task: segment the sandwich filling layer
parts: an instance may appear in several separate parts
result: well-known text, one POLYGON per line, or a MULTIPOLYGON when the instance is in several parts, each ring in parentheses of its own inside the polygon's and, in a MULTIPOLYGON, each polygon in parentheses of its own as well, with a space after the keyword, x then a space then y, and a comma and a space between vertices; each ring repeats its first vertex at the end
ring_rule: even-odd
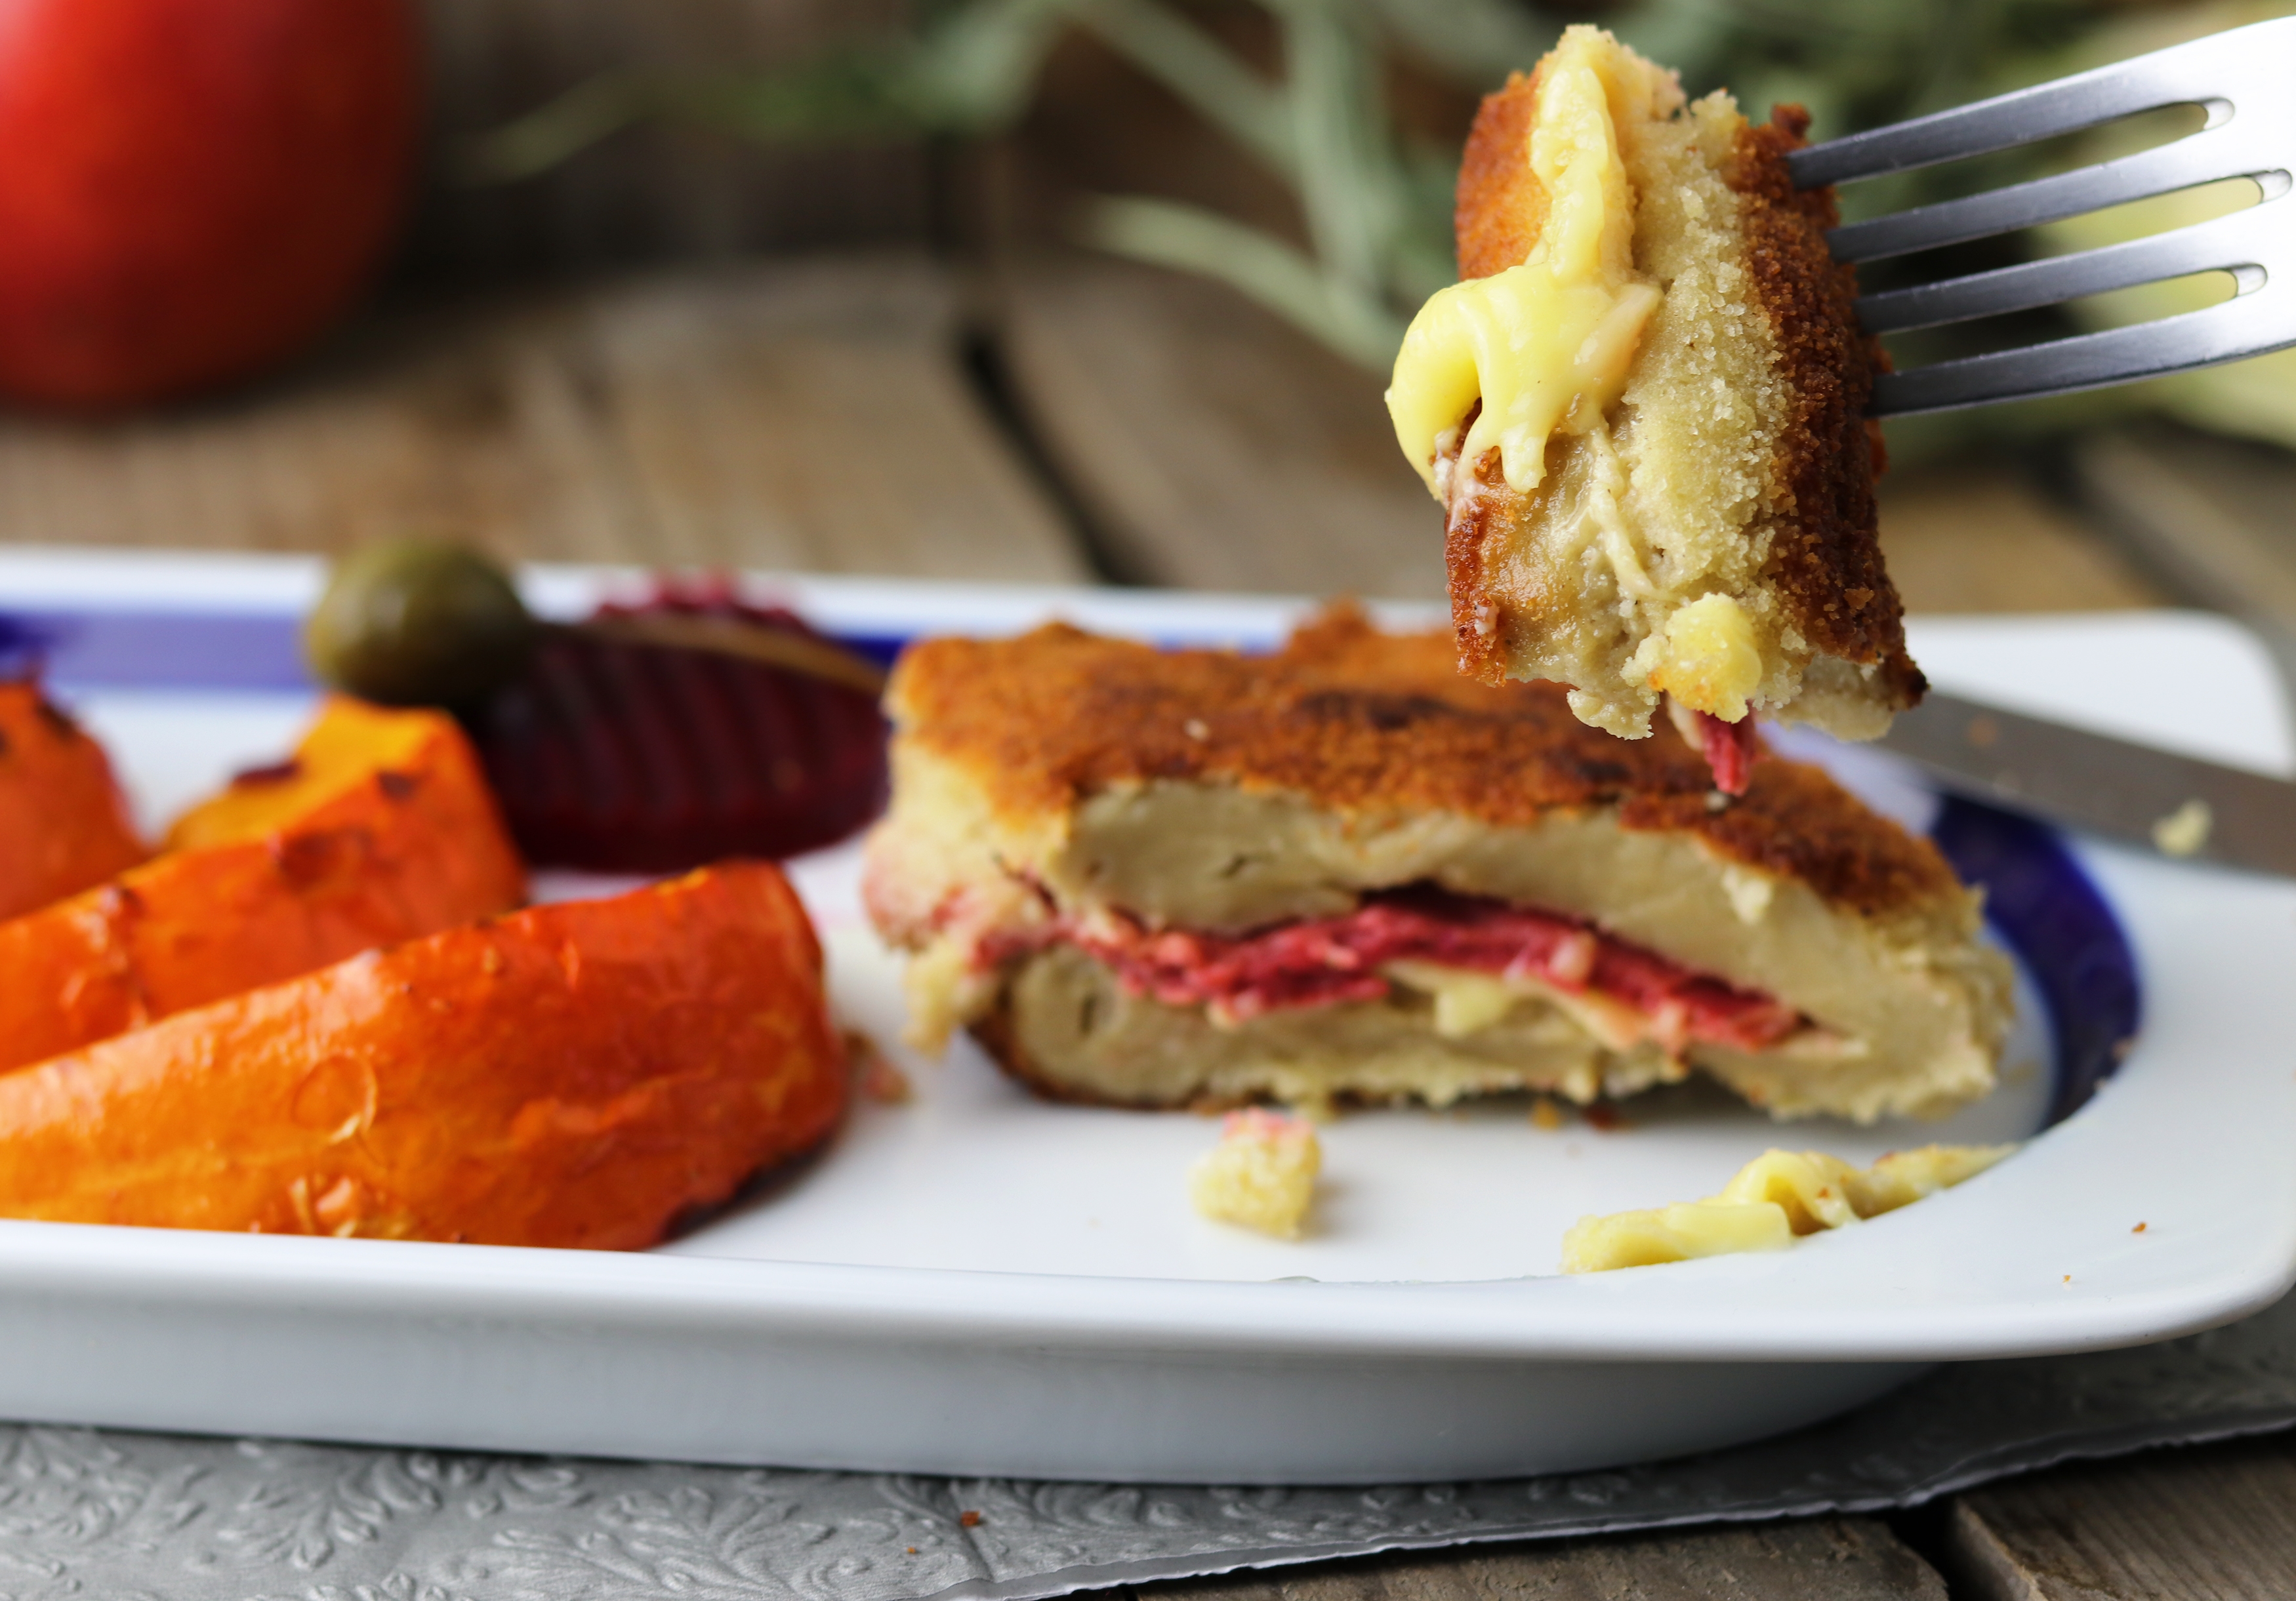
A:
MULTIPOLYGON (((1457 1038, 1499 1020, 1524 997, 1545 1001, 1573 1017, 1604 1046, 1623 1051, 1648 1041, 1676 1056, 1695 1041, 1759 1051, 1808 1026, 1795 1009, 1606 935, 1578 919, 1423 885, 1368 895, 1355 911, 1338 916, 1302 919, 1240 935, 1146 927, 1135 919, 1113 912, 1049 925, 1043 943, 1066 940, 1106 967, 1127 993, 1177 1007, 1202 1007, 1214 1024, 1228 1027, 1272 1011, 1389 999, 1398 985, 1432 996, 1436 1033, 1457 1038)), ((990 942, 978 959, 991 963, 1011 955, 1011 942, 990 942)))

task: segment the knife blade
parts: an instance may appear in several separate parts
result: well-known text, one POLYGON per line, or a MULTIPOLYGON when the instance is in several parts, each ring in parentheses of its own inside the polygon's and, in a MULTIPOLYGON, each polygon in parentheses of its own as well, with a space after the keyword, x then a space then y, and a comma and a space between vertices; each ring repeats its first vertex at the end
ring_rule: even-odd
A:
POLYGON ((1946 788, 1967 796, 2180 857, 2296 877, 2296 783, 2185 756, 1933 691, 1916 710, 1898 715, 1881 747, 1915 764, 1946 788))

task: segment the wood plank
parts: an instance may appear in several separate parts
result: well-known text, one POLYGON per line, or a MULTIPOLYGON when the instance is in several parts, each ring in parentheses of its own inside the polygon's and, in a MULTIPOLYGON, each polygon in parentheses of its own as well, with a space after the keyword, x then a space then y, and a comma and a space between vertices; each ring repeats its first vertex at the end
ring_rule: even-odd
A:
POLYGON ((384 533, 427 529, 472 539, 510 557, 1060 582, 1089 573, 1065 525, 980 404, 959 360, 958 303, 945 278, 922 259, 891 256, 654 275, 603 287, 390 314, 362 325, 303 368, 242 396, 111 424, 0 419, 0 541, 333 551, 384 533))
POLYGON ((999 284, 994 309, 1019 407, 1093 526, 1106 563, 1131 581, 1196 588, 1434 598, 1443 592, 1440 512, 1398 451, 1376 375, 1350 365, 1226 288, 1181 275, 1059 257, 1011 268, 999 284))
POLYGON ((1947 1590, 1939 1575, 1876 1520, 1841 1518, 1537 1543, 1257 1572, 1139 1589, 1139 1601, 1945 1601, 1947 1590))
POLYGON ((399 266, 402 276, 463 286, 477 277, 569 274, 650 260, 724 258, 747 251, 926 240, 931 229, 930 164, 923 140, 878 140, 858 144, 760 143, 659 124, 616 134, 544 176, 504 187, 467 188, 449 170, 462 141, 531 110, 601 71, 627 67, 720 72, 730 66, 787 64, 841 44, 883 36, 906 24, 906 0, 423 0, 430 57, 430 169, 399 266))
POLYGON ((1885 473, 1881 485, 1881 533, 1885 560, 1908 611, 1963 613, 2111 609, 2165 604, 2168 592, 2133 565, 2090 523, 2013 465, 1979 459, 1885 473))
POLYGON ((2296 1589, 2296 1439, 2284 1437, 2153 1453, 2120 1461, 2062 1467, 1959 1497, 1948 1519, 1946 1556, 1958 1586, 1980 1601, 2194 1601, 2284 1596, 2296 1589))

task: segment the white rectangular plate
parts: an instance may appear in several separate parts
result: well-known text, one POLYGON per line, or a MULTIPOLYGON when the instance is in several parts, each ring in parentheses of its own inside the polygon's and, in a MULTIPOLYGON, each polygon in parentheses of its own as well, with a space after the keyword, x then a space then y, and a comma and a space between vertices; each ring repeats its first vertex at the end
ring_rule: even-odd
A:
MULTIPOLYGON (((2002 1090, 1943 1125, 1775 1124, 1712 1093, 1667 1092, 1628 1106, 1629 1127, 1537 1129, 1521 1103, 1349 1114, 1324 1131, 1327 1180, 1311 1238, 1284 1245, 1203 1221, 1185 1205, 1181 1173, 1217 1131, 1201 1118, 1062 1107, 1030 1099, 963 1043, 939 1065, 900 1055, 917 1095, 906 1106, 863 1105, 829 1152, 709 1226, 644 1256, 0 1223, 0 1413, 133 1425, 816 1466, 1121 1478, 1361 1482, 1541 1472, 1702 1448, 1806 1421, 1873 1393, 1926 1362, 2135 1344, 2224 1320, 2270 1301, 2296 1276, 2296 886, 2082 845, 2078 854, 2124 921, 2143 972, 2145 1029, 2104 1092, 2000 1168, 1909 1210, 1782 1253, 1572 1279, 1552 1277, 1562 1232, 1582 1213, 1697 1197, 1773 1143, 1863 1159, 1929 1139, 2016 1139, 2037 1128, 2047 1099, 2047 1036, 2030 992, 2002 1090)), ((1915 654, 1940 686, 2276 772, 2292 755, 2277 682, 2253 641, 2216 618, 2153 615, 1929 622, 1914 629, 1915 654)), ((244 766, 276 759, 309 709, 308 692, 258 672, 235 688, 70 680, 64 650, 61 690, 111 745, 148 824, 244 766)), ((831 628, 864 634, 1009 631, 1051 614, 1163 640, 1272 641, 1296 604, 1133 592, 1018 591, 792 578, 765 581, 831 628)), ((0 555, 0 613, 287 618, 312 594, 317 569, 297 560, 0 555)), ((825 935, 842 1017, 891 1048, 900 1028, 896 967, 861 922, 849 846, 794 866, 825 935)), ((1851 751, 1831 758, 1874 802, 1918 824, 1931 801, 1883 757, 1851 751)), ((575 613, 630 576, 560 570, 530 576, 537 607, 575 613)))

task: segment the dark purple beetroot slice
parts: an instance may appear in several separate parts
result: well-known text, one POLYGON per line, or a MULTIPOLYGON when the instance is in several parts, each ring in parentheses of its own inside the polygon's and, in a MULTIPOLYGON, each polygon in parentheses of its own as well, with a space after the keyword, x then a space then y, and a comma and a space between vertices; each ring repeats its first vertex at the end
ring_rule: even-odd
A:
MULTIPOLYGON (((561 631, 545 637, 527 672, 466 717, 520 848, 531 863, 600 871, 670 872, 733 855, 783 858, 833 843, 852 834, 881 812, 887 794, 886 725, 873 698, 858 690, 783 668, 700 650, 612 641, 561 631)), ((601 616, 671 612, 737 617, 755 626, 811 633, 792 613, 747 607, 723 589, 665 589, 644 607, 604 609, 601 616)))

